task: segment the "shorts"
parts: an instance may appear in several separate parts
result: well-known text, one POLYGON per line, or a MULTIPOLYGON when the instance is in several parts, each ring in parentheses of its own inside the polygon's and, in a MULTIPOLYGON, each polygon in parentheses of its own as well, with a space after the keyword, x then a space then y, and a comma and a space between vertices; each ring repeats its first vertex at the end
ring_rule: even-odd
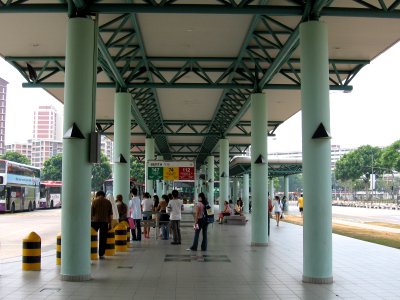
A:
POLYGON ((143 220, 151 220, 152 218, 152 216, 150 215, 146 215, 148 216, 143 216, 143 220))
POLYGON ((300 210, 298 211, 303 212, 303 208, 302 207, 298 209, 300 210))

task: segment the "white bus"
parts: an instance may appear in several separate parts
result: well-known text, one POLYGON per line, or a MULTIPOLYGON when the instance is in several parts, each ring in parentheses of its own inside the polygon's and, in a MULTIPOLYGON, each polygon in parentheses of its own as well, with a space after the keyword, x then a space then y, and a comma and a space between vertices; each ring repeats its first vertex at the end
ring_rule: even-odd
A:
POLYGON ((30 211, 35 209, 38 203, 39 197, 40 169, 35 167, 6 160, 0 160, 0 212, 9 212, 13 213, 17 211, 22 211, 26 210, 30 211))

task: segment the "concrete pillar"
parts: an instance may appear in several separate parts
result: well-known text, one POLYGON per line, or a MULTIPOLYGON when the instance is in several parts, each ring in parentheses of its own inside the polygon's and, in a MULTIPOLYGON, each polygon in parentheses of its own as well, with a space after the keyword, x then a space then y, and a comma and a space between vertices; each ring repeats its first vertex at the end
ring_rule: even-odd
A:
POLYGON ((150 160, 154 160, 155 158, 155 143, 154 138, 146 138, 145 141, 145 191, 150 193, 152 195, 154 192, 153 180, 148 180, 148 161, 150 160))
POLYGON ((208 196, 208 202, 209 202, 212 209, 213 211, 214 209, 214 156, 208 156, 207 159, 207 168, 208 196))
POLYGON ((121 194, 125 203, 129 203, 130 185, 130 139, 131 117, 131 93, 115 93, 114 110, 114 151, 113 194, 115 200, 117 194, 121 194), (121 154, 125 159, 127 163, 121 163, 120 159, 121 154))
POLYGON ((75 123, 83 135, 83 139, 63 137, 63 155, 62 175, 63 187, 62 192, 63 206, 61 214, 62 244, 61 279, 68 281, 79 281, 90 280, 91 276, 90 255, 91 185, 91 173, 92 167, 88 160, 89 140, 89 134, 92 130, 93 110, 92 104, 96 83, 95 79, 96 61, 94 54, 97 50, 96 40, 97 32, 94 21, 88 18, 73 18, 68 20, 67 32, 65 69, 64 112, 64 118, 63 131, 65 135, 75 123))
POLYGON ((288 176, 284 176, 284 195, 286 198, 286 203, 284 207, 284 211, 288 211, 289 199, 289 176, 287 175, 288 176))
POLYGON ((326 24, 318 21, 310 21, 300 24, 301 62, 301 71, 302 129, 302 150, 303 156, 304 196, 303 255, 303 281, 311 283, 333 283, 332 264, 332 225, 330 152, 331 146, 329 135, 316 131, 322 123, 328 134, 330 130, 329 91, 328 38, 326 24))
POLYGON ((251 152, 251 170, 252 212, 252 216, 251 237, 252 245, 264 246, 268 244, 268 203, 267 198, 268 190, 267 186, 268 180, 268 163, 267 140, 268 125, 267 114, 267 100, 264 93, 251 94, 251 111, 252 115, 251 128, 252 133, 251 138, 252 151, 251 152))
POLYGON ((238 198, 239 192, 239 181, 237 177, 235 177, 233 178, 232 193, 232 199, 234 204, 235 204, 238 198))
POLYGON ((274 182, 273 178, 269 178, 268 180, 269 184, 269 188, 268 191, 270 195, 272 201, 274 198, 274 192, 275 194, 274 186, 274 182))
POLYGON ((199 186, 199 174, 198 169, 197 171, 195 167, 195 172, 194 189, 194 202, 196 203, 198 202, 199 186))
MULTIPOLYGON (((163 194, 163 180, 157 180, 156 189, 156 193, 160 199, 161 199, 161 198, 163 194)), ((163 156, 159 155, 157 156, 157 160, 163 161, 163 156)))
POLYGON ((244 174, 243 179, 243 212, 245 213, 249 213, 249 174, 244 174))
POLYGON ((229 201, 229 143, 228 139, 221 139, 219 140, 220 148, 220 175, 219 173, 220 179, 220 196, 219 207, 220 211, 223 211, 224 201, 229 201))
POLYGON ((207 194, 207 167, 206 165, 202 165, 201 168, 201 172, 205 177, 205 179, 201 181, 201 192, 203 192, 206 196, 207 194))

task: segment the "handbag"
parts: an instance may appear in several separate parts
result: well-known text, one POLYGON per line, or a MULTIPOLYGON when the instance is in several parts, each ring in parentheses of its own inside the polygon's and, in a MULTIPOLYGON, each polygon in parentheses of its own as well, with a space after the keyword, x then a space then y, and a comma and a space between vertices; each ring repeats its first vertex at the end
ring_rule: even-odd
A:
POLYGON ((135 229, 135 223, 133 218, 129 217, 128 216, 128 221, 130 229, 135 229))
MULTIPOLYGON (((128 221, 130 229, 135 229, 135 223, 133 218, 131 217, 130 217, 126 218, 128 219, 128 221)), ((132 209, 130 209, 129 214, 131 216, 132 214, 132 209)))

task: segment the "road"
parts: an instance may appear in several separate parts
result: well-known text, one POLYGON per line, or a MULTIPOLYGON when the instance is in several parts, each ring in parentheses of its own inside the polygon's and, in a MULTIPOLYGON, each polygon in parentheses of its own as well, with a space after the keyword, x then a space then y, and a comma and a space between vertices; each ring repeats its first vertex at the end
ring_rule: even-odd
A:
MULTIPOLYGON (((56 236, 61 230, 61 209, 55 209, 53 210, 39 210, 31 212, 27 212, 12 214, 0 214, 0 263, 5 260, 13 257, 20 258, 22 250, 22 239, 34 230, 42 239, 42 252, 55 250, 56 236)), ((332 206, 333 220, 337 219, 349 222, 359 223, 372 222, 387 222, 396 224, 400 224, 400 210, 374 209, 348 207, 332 206)), ((299 215, 298 208, 294 205, 289 205, 290 214, 299 215)))
POLYGON ((32 231, 36 232, 42 239, 42 252, 53 250, 55 249, 56 237, 61 230, 61 209, 55 209, 51 210, 39 210, 31 212, 24 212, 12 214, 0 214, 0 260, 7 258, 21 256, 22 250, 22 240, 32 231))

